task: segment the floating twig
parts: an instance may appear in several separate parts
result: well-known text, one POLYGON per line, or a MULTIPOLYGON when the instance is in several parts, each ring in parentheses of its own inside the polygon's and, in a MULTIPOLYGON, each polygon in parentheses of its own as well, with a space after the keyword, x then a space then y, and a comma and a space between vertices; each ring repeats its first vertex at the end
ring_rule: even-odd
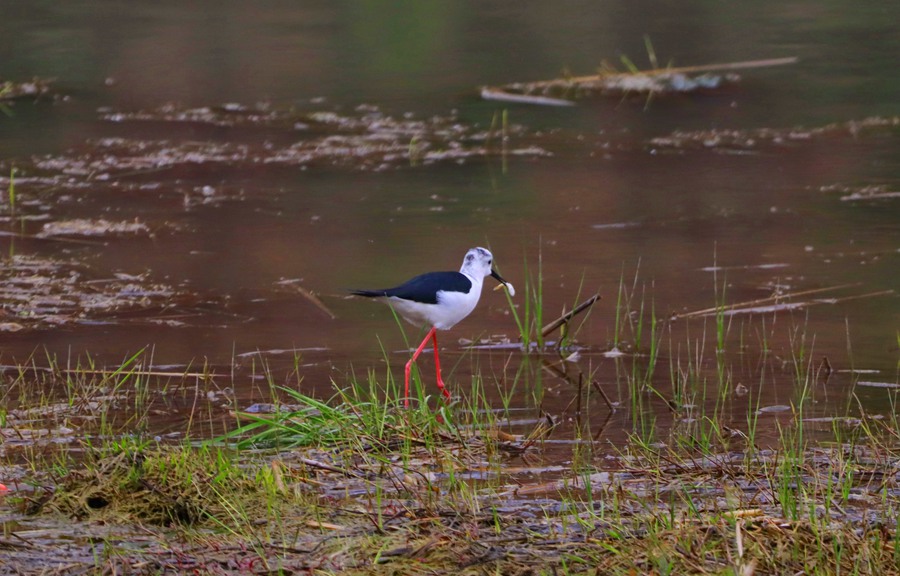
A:
POLYGON ((512 83, 496 87, 486 86, 481 89, 481 97, 486 100, 494 100, 515 103, 557 106, 570 106, 575 103, 569 98, 549 96, 547 92, 551 90, 559 90, 563 96, 568 96, 573 89, 614 93, 642 93, 689 92, 700 89, 718 88, 723 82, 734 81, 740 78, 734 74, 714 75, 709 73, 787 65, 800 61, 797 57, 780 58, 690 66, 658 68, 622 72, 602 68, 598 74, 564 77, 541 81, 512 83))
POLYGON ((560 98, 512 93, 499 88, 483 87, 481 91, 481 95, 482 99, 487 100, 515 103, 556 106, 575 106, 573 101, 560 98))

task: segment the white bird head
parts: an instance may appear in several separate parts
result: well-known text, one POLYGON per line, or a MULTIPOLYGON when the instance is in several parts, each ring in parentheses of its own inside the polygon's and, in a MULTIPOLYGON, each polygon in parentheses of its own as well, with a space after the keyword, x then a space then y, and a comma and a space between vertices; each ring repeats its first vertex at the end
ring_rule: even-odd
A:
POLYGON ((477 247, 469 250, 466 255, 460 270, 461 273, 478 281, 490 275, 508 289, 511 296, 515 296, 515 291, 512 284, 503 279, 492 267, 493 256, 489 250, 481 247, 477 247))

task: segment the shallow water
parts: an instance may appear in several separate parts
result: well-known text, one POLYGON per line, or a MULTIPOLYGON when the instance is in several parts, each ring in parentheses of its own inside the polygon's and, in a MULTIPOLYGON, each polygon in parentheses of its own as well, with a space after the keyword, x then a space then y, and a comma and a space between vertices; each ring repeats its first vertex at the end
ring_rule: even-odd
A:
MULTIPOLYGON (((266 4, 252 9, 200 4, 122 9, 89 1, 35 6, 0 1, 0 37, 10 39, 0 47, 8 80, 52 76, 57 97, 15 102, 0 119, 0 156, 5 174, 17 166, 17 214, 4 211, 0 249, 10 257, 54 261, 52 278, 84 296, 47 321, 4 299, 11 329, 0 332, 3 365, 49 354, 70 363, 89 355, 99 365, 114 366, 142 348, 152 349, 152 364, 176 372, 211 364, 243 406, 261 399, 257 351, 298 351, 264 354, 272 380, 325 396, 350 373, 383 370, 385 348, 396 378, 409 354, 388 309, 344 296, 348 289, 386 286, 430 269, 456 269, 469 246, 489 245, 503 274, 518 287, 521 311, 526 280, 541 260, 545 321, 596 291, 603 296, 576 334, 584 350, 571 368, 598 382, 621 407, 612 417, 594 394, 579 421, 572 406, 573 386, 511 350, 466 351, 460 341, 518 336, 504 296, 486 290, 476 313, 441 338, 450 387, 465 390, 474 370, 514 395, 513 405, 558 416, 565 430, 586 425, 616 443, 636 425, 623 375, 646 363, 646 356, 611 359, 620 284, 645 308, 644 353, 651 307, 659 319, 726 303, 750 302, 780 293, 844 287, 792 300, 808 305, 732 316, 726 347, 734 381, 750 393, 730 396, 738 427, 752 406, 788 405, 797 398, 791 362, 802 338, 813 368, 826 356, 835 372, 816 388, 810 416, 842 414, 862 368, 865 381, 897 383, 899 307, 896 292, 900 241, 900 150, 896 123, 898 92, 889 71, 897 51, 900 8, 799 2, 703 8, 574 2, 555 9, 491 3, 376 8, 355 3, 266 4), (478 86, 593 72, 604 58, 616 65, 621 54, 647 68, 645 33, 662 64, 687 65, 788 56, 801 58, 794 66, 743 71, 741 82, 713 92, 665 97, 593 98, 563 109, 480 101, 478 86), (352 140, 386 117, 421 125, 387 127, 393 141, 352 140), (489 128, 504 110, 513 125, 505 151, 489 128), (142 227, 85 233, 102 221, 142 227), (297 292, 297 286, 317 294, 334 318, 297 292), (410 148, 455 153, 409 158, 410 148), (870 116, 888 119, 885 126, 860 126, 870 116), (451 134, 418 139, 431 128, 451 134), (84 313, 99 298, 107 303, 84 313)), ((664 397, 672 397, 671 370, 687 364, 697 343, 703 342, 702 371, 715 384, 715 321, 698 319, 659 324, 663 350, 654 381, 664 397)), ((867 412, 887 413, 892 389, 870 385, 854 389, 867 412)), ((677 425, 659 395, 645 405, 663 427, 677 425)), ((426 385, 434 386, 429 358, 421 367, 426 385)), ((775 410, 760 415, 763 425, 780 417, 775 410)), ((179 425, 159 415, 161 429, 179 425)))

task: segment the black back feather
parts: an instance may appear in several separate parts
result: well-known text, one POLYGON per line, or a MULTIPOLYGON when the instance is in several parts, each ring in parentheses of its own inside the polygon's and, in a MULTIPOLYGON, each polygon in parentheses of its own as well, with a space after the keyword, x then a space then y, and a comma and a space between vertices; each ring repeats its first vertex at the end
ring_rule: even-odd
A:
POLYGON ((460 272, 446 271, 448 272, 430 272, 417 276, 398 286, 392 288, 375 290, 352 290, 351 294, 367 297, 394 297, 426 304, 437 304, 437 292, 442 291, 467 293, 472 287, 472 281, 460 272))

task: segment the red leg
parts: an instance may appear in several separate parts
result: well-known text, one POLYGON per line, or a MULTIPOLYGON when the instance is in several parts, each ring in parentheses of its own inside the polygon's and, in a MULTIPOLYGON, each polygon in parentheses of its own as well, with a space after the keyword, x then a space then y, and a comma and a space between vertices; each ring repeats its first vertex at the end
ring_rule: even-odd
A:
POLYGON ((409 382, 411 366, 419 356, 430 339, 436 338, 436 330, 433 326, 405 366, 405 407, 408 409, 409 405, 410 389, 409 382))
POLYGON ((447 390, 442 379, 439 357, 437 338, 435 329, 432 329, 431 333, 432 337, 434 353, 434 358, 436 373, 437 386, 442 393, 448 400, 451 398, 451 394, 447 390))

